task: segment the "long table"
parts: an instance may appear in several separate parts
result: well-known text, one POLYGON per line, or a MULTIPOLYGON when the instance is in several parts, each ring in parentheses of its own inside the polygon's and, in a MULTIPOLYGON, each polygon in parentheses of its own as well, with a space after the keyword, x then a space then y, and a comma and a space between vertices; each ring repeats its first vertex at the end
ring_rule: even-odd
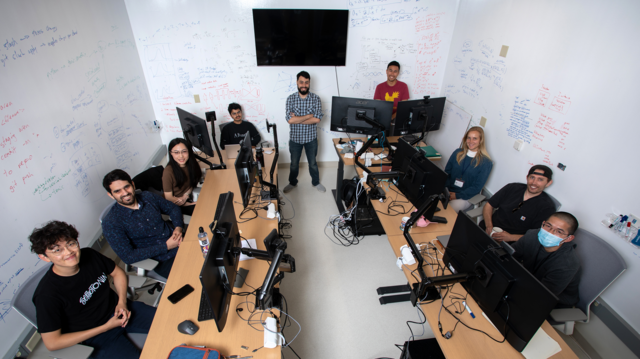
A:
MULTIPOLYGON (((171 349, 181 344, 210 347, 218 350, 224 355, 254 356, 252 358, 280 358, 280 347, 270 349, 262 348, 253 354, 253 350, 263 346, 263 332, 252 329, 239 315, 246 320, 249 315, 245 302, 246 297, 232 296, 227 322, 222 332, 218 331, 214 320, 197 322, 202 287, 199 276, 204 260, 197 237, 199 226, 206 230, 210 239, 213 238, 209 226, 214 218, 220 194, 230 191, 234 193, 234 207, 237 218, 243 209, 233 161, 226 161, 227 170, 208 170, 183 242, 179 248, 177 255, 157 309, 141 358, 167 358, 171 349), (166 297, 186 284, 190 284, 195 291, 176 304, 169 303, 166 297), (185 320, 190 320, 200 327, 198 332, 191 336, 179 333, 176 326, 185 320), (243 310, 236 313, 237 306, 243 310)), ((255 239, 258 249, 265 249, 263 240, 270 231, 278 228, 277 220, 268 220, 259 217, 246 223, 239 223, 239 229, 244 238, 255 239)), ((240 288, 234 288, 234 292, 253 292, 249 286, 256 288, 261 286, 269 266, 267 262, 255 259, 240 262, 239 267, 249 270, 244 286, 240 288)), ((265 153, 265 164, 268 172, 274 156, 273 152, 270 156, 265 153)), ((249 302, 254 302, 256 297, 248 296, 249 302)), ((261 211, 260 215, 266 218, 266 211, 261 211)))
MULTIPOLYGON (((432 303, 420 305, 423 311, 439 345, 447 358, 523 358, 522 354, 514 349, 508 342, 498 343, 479 332, 473 331, 459 324, 450 340, 441 336, 438 326, 438 318, 441 304, 439 300, 432 303)), ((410 214, 397 214, 383 215, 378 212, 386 213, 390 200, 407 201, 402 195, 390 188, 393 184, 383 183, 379 186, 386 192, 387 199, 384 203, 377 201, 371 202, 386 233, 396 259, 401 256, 400 247, 407 244, 400 227, 402 218, 410 214)), ((430 242, 439 236, 451 234, 457 215, 451 207, 445 209, 439 204, 440 211, 436 212, 436 215, 447 219, 447 224, 433 223, 423 228, 415 226, 411 230, 411 235, 415 243, 430 242)), ((463 322, 471 327, 484 331, 494 338, 501 340, 502 336, 482 315, 482 311, 472 297, 468 296, 466 302, 476 315, 474 320, 466 313, 459 315, 463 322)), ((541 328, 560 345, 562 350, 551 358, 555 359, 566 358, 578 358, 557 332, 546 320, 541 328)), ((444 310, 440 314, 440 322, 444 332, 453 330, 457 320, 444 310)), ((417 264, 402 268, 410 284, 417 280, 411 272, 416 269, 417 264)), ((466 294, 466 290, 459 284, 455 284, 451 292, 466 294)), ((344 155, 337 152, 342 161, 353 163, 353 159, 343 159, 344 155)), ((428 266, 424 268, 427 275, 435 275, 428 266)), ((380 171, 380 166, 372 166, 371 171, 376 172, 380 171)), ((357 172, 360 177, 363 171, 358 167, 357 172)), ((385 286, 403 283, 384 283, 385 286)), ((411 205, 407 203, 406 207, 407 211, 411 205)), ((339 143, 337 138, 333 144, 339 143)), ((445 306, 449 304, 445 298, 445 306)))

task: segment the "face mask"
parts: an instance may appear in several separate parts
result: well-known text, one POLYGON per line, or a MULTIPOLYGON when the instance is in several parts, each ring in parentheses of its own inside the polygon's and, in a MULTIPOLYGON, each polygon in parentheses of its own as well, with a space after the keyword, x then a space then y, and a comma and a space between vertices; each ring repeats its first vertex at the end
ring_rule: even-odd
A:
POLYGON ((541 228, 541 229, 538 234, 538 238, 541 245, 548 248, 551 247, 555 247, 559 245, 564 239, 552 234, 541 228))

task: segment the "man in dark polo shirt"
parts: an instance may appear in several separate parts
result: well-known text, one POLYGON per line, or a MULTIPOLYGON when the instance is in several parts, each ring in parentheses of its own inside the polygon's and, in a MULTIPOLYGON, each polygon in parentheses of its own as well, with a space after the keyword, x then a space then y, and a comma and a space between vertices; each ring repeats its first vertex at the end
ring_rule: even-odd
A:
POLYGON ((505 186, 490 198, 483 208, 484 221, 479 224, 490 235, 495 226, 503 230, 492 234, 492 238, 498 241, 506 241, 511 242, 516 241, 525 234, 527 230, 540 228, 543 221, 556 211, 555 205, 552 200, 544 191, 552 182, 552 171, 549 167, 542 165, 534 165, 529 171, 526 184, 518 183, 511 183, 505 186))
POLYGON ((523 266, 553 293, 559 298, 557 307, 568 308, 575 306, 579 300, 580 262, 575 250, 577 245, 573 243, 574 234, 578 227, 578 221, 574 216, 566 212, 556 212, 544 221, 541 228, 528 230, 523 237, 513 244, 514 253, 512 257, 522 262, 523 266))

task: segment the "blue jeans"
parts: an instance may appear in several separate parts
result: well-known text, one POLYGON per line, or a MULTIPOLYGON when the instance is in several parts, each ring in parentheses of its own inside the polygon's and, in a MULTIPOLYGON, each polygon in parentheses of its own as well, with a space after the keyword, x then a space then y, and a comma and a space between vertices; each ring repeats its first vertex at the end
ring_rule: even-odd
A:
POLYGON ((87 340, 82 343, 95 349, 90 357, 95 359, 128 358, 139 358, 142 351, 134 345, 126 335, 126 333, 148 333, 156 311, 156 308, 147 305, 141 302, 133 301, 135 302, 127 301, 127 306, 131 312, 130 318, 125 328, 119 327, 110 330, 87 340))
POLYGON ((305 151, 309 166, 309 172, 312 178, 312 185, 315 186, 319 184, 319 172, 316 159, 318 147, 318 143, 317 138, 305 144, 299 144, 289 140, 289 148, 291 156, 289 183, 295 186, 298 182, 299 164, 303 149, 305 151))

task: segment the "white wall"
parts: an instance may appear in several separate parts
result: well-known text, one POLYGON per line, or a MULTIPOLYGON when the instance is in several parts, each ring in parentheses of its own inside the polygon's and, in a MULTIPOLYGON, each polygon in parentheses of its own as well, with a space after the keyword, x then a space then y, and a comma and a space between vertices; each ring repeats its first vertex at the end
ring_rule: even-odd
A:
POLYGON ((639 77, 640 47, 636 46, 640 27, 640 3, 632 1, 519 1, 502 0, 498 1, 461 1, 445 73, 443 95, 472 115, 472 124, 477 124, 482 116, 488 119, 485 130, 488 150, 496 163, 486 187, 494 193, 508 182, 524 181, 531 164, 545 163, 554 169, 554 182, 548 191, 562 203, 562 209, 572 213, 579 219, 581 227, 595 233, 608 241, 623 255, 629 268, 601 297, 636 329, 640 329, 640 313, 637 309, 636 295, 640 292, 634 278, 640 271, 640 250, 630 246, 599 224, 607 212, 640 214, 637 194, 633 187, 640 172, 633 154, 637 152, 637 135, 640 131, 640 122, 635 121, 638 92, 636 82, 639 77), (526 141, 523 151, 518 152, 512 148, 516 138, 526 141), (502 45, 510 46, 506 58, 498 56, 502 45), (565 172, 557 168, 558 162, 567 165, 565 172))
POLYGON ((331 99, 336 96, 372 98, 376 85, 386 80, 386 65, 395 59, 401 63, 400 80, 407 82, 413 99, 437 94, 440 90, 457 8, 457 1, 437 0, 406 2, 395 0, 334 0, 321 2, 273 0, 269 1, 131 1, 125 0, 157 119, 165 125, 161 136, 165 143, 182 134, 175 107, 178 106, 203 118, 206 111, 215 111, 219 121, 231 121, 226 107, 233 101, 242 105, 246 119, 254 123, 265 140, 272 140, 272 136, 266 132, 265 119, 277 123, 279 143, 281 148, 281 163, 290 162, 288 147, 289 127, 284 118, 286 97, 297 91, 295 75, 305 69, 311 76, 311 91, 321 96, 325 116, 318 125, 319 145, 318 161, 338 161, 330 139, 341 135, 330 131, 331 99), (349 21, 347 65, 342 67, 256 67, 252 8, 305 8, 350 9, 349 21), (194 95, 199 95, 202 103, 195 103, 194 95))
POLYGON ((0 5, 0 30, 2 34, 0 52, 0 172, 0 215, 3 231, 0 242, 0 348, 7 351, 28 323, 10 307, 10 302, 16 290, 43 262, 30 252, 28 236, 35 227, 54 219, 74 224, 79 232, 81 245, 87 246, 99 230, 98 216, 110 200, 102 186, 102 177, 111 169, 122 168, 136 174, 161 143, 159 134, 151 132, 146 123, 154 117, 124 3, 106 0, 88 2, 79 0, 54 2, 44 1, 4 2, 0 5))

